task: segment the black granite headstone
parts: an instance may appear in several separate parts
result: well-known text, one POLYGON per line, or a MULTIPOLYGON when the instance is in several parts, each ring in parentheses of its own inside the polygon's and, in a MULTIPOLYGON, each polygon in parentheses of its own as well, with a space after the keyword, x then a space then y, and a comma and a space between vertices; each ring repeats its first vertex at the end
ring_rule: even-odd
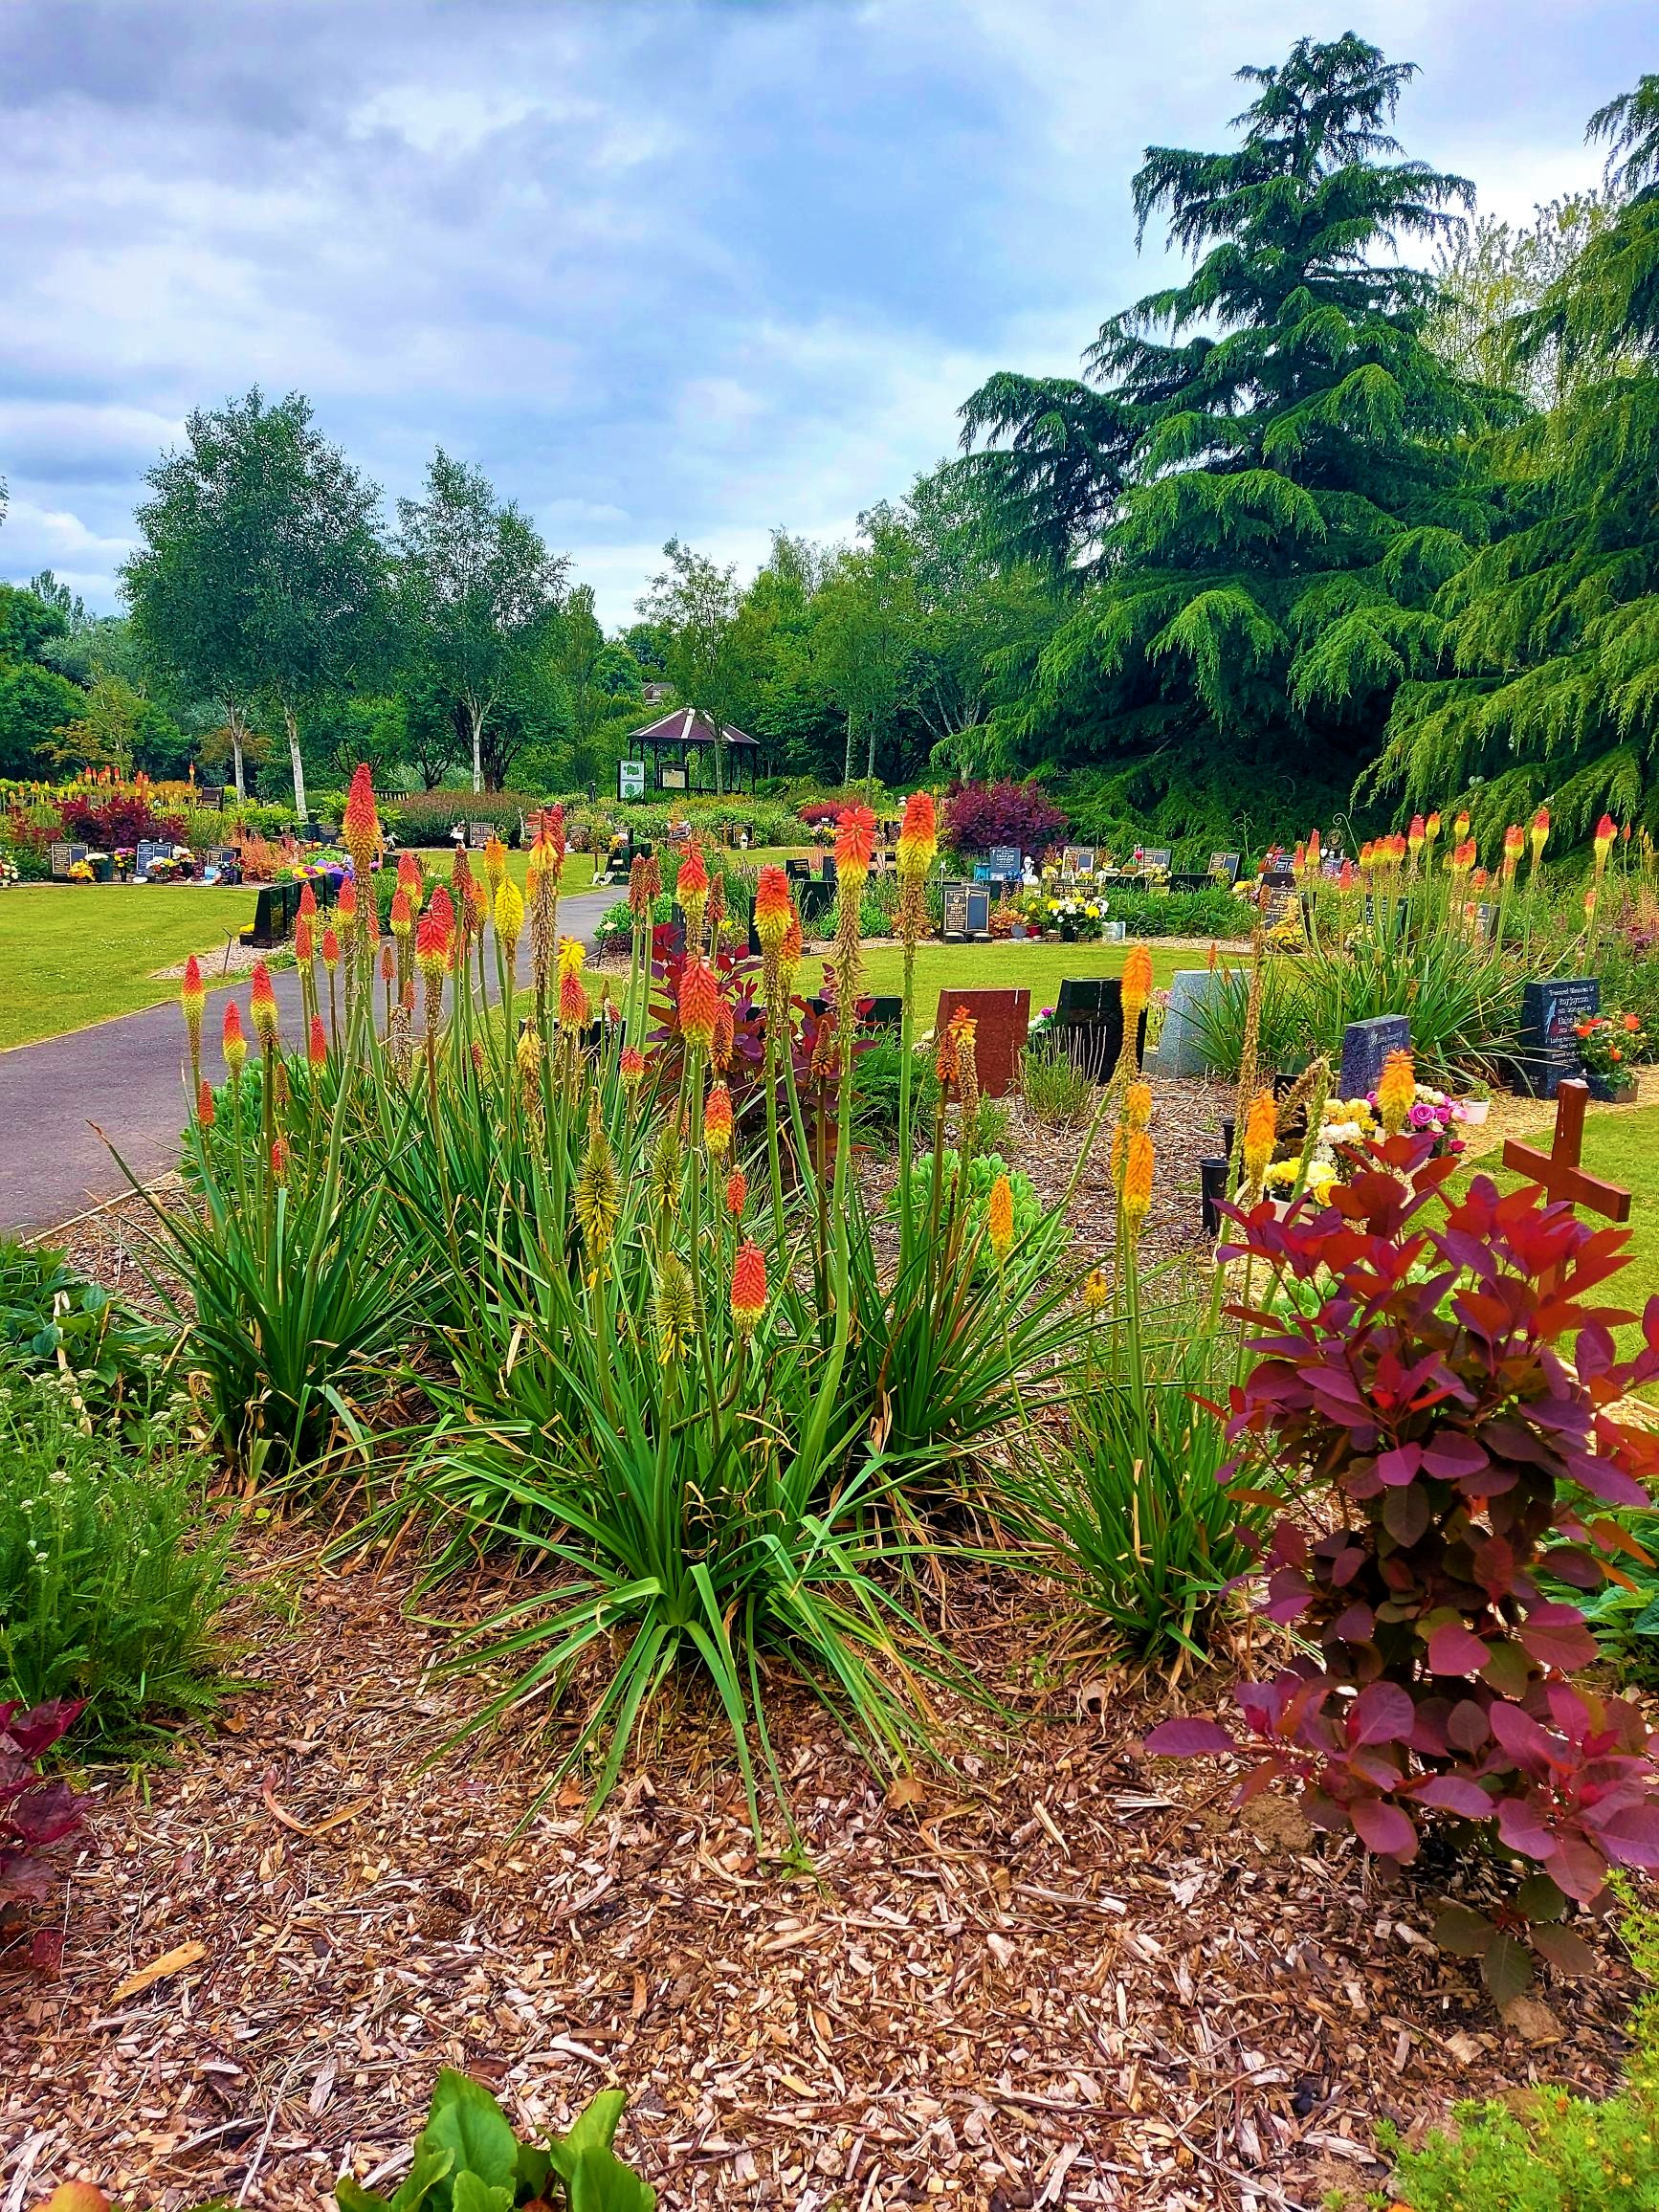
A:
POLYGON ((1391 1015, 1349 1024, 1344 1031, 1339 1078, 1340 1096, 1345 1099, 1367 1096, 1376 1088, 1391 1052, 1411 1050, 1411 1029, 1408 1016, 1391 1015))
POLYGON ((835 904, 835 884, 817 878, 809 878, 800 883, 798 902, 803 930, 809 933, 818 924, 827 923, 835 904))
POLYGON ((942 921, 942 935, 947 940, 965 938, 968 932, 968 887, 963 882, 946 881, 941 886, 943 917, 942 921))
MULTIPOLYGON (((1123 1045, 1123 1018, 1120 978, 1062 979, 1054 1015, 1054 1030, 1070 1057, 1096 1082, 1108 1081, 1117 1066, 1123 1045)), ((1137 1044, 1144 1055, 1146 1018, 1144 1009, 1139 1016, 1137 1044)))
POLYGON ((1548 1098, 1555 1096, 1561 1080, 1582 1074, 1582 1062, 1576 1031, 1576 1024, 1600 1011, 1600 981, 1596 977, 1530 982, 1523 986, 1515 1088, 1523 1095, 1548 1098))
POLYGON ((979 935, 988 932, 991 901, 989 890, 969 886, 966 895, 966 928, 969 935, 979 935))

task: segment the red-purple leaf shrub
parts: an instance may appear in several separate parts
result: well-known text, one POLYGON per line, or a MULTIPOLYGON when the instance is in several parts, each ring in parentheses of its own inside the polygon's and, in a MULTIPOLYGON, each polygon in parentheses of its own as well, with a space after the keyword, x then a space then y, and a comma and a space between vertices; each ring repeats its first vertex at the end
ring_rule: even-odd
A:
POLYGON ((60 813, 65 837, 108 852, 134 850, 142 840, 182 842, 186 824, 178 817, 158 815, 144 798, 115 796, 99 805, 84 797, 63 801, 60 813))
MULTIPOLYGON (((63 1781, 42 1781, 35 1766, 39 1757, 62 1736, 81 1712, 84 1701, 55 1700, 25 1712, 17 1701, 0 1706, 0 1952, 10 1946, 22 1933, 27 1907, 49 1898, 58 1875, 51 1856, 55 1847, 83 1825, 77 1798, 63 1781)), ((58 1947, 55 1931, 37 1933, 31 1949, 37 1964, 46 1965, 55 1961, 58 1947)))
POLYGON ((1038 854, 1067 830, 1068 818, 1035 784, 1006 781, 992 783, 966 783, 954 788, 944 804, 943 841, 958 852, 984 852, 1000 846, 1016 847, 1024 853, 1038 854))
MULTIPOLYGON (((1610 1417, 1609 1406, 1659 1370, 1659 1296, 1647 1304, 1640 1353, 1618 1361, 1611 1332, 1634 1316, 1585 1302, 1623 1264, 1626 1231, 1587 1227, 1535 1186, 1504 1195, 1483 1176, 1455 1203, 1442 1189, 1455 1163, 1431 1160, 1432 1139, 1404 1135, 1367 1147, 1323 1209, 1305 1203, 1282 1220, 1258 1206, 1228 1256, 1250 1258, 1254 1304, 1229 1310, 1258 1329, 1255 1367, 1231 1394, 1229 1436, 1241 1448, 1226 1477, 1247 1482, 1264 1460, 1304 1493, 1323 1493, 1316 1535, 1283 1518, 1267 1543, 1265 1613, 1318 1645, 1269 1681, 1240 1683, 1233 1692, 1249 1731, 1241 1802, 1276 1783, 1291 1786, 1316 1825, 1355 1831, 1370 1851, 1398 1865, 1415 1858, 1426 1816, 1477 1824, 1480 1840, 1528 1867, 1516 1907, 1462 1933, 1495 1992, 1515 1989, 1516 1926, 1559 1918, 1566 1897, 1599 1906, 1610 1866, 1659 1869, 1659 1775, 1648 1732, 1633 1704, 1576 1688, 1568 1678, 1598 1655, 1579 1610, 1542 1598, 1533 1570, 1586 1589, 1621 1573, 1611 1557, 1630 1540, 1595 1504, 1648 1506, 1659 1439, 1610 1417)), ((1151 1731, 1147 1749, 1181 1757, 1214 1751, 1187 1719, 1151 1731)), ((1537 1944, 1559 1965, 1582 1950, 1559 1932, 1537 1944)))

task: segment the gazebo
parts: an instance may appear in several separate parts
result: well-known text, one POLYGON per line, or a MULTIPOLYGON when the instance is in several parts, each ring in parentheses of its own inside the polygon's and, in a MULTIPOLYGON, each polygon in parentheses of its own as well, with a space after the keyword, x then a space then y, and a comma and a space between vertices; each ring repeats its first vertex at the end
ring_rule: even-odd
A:
MULTIPOLYGON (((716 724, 698 709, 676 709, 629 735, 626 742, 635 759, 649 754, 653 764, 648 786, 654 789, 715 792, 712 751, 717 741, 716 724)), ((761 746, 753 737, 730 725, 721 725, 718 738, 725 759, 721 781, 727 792, 755 789, 761 746)))

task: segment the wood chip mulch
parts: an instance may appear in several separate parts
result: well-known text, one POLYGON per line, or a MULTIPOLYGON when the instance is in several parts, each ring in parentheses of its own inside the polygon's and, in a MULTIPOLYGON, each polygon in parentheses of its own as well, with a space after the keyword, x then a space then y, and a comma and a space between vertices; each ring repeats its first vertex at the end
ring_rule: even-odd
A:
POLYGON ((650 1730, 616 1799, 589 1825, 575 1784, 528 1820, 559 1742, 529 1726, 426 1764, 476 1701, 476 1685, 432 1672, 448 1634, 413 1620, 404 1571, 336 1576, 269 1535, 249 1542, 254 1580, 238 1604, 247 1684, 217 1729, 180 1741, 175 1764, 95 1778, 98 1810, 70 1884, 60 1980, 0 1978, 0 2205, 12 2212, 75 2176, 159 2212, 222 2194, 249 2206, 321 2206, 341 2170, 395 2180, 441 2064, 483 2077, 524 2127, 557 2124, 612 2080, 630 2091, 623 2147, 673 2207, 739 2205, 845 2212, 941 2200, 984 2209, 1086 2203, 1154 2212, 1311 2212, 1340 2188, 1354 2204, 1385 2175, 1371 2147, 1379 2115, 1418 2126, 1454 2098, 1558 2077, 1603 2090, 1616 2079, 1632 1977, 1609 1945, 1595 1980, 1546 1991, 1501 2023, 1462 1963, 1427 1945, 1434 1880, 1390 1892, 1349 1847, 1316 1846, 1282 1805, 1233 1815, 1225 1778, 1140 1759, 1137 1742, 1155 1711, 1127 1677, 1085 1665, 1059 1682, 1032 1655, 1055 1652, 1063 1626, 1033 1596, 963 1570, 947 1587, 946 1637, 1016 1716, 1006 1733, 975 1709, 941 1706, 939 1767, 883 1793, 806 1695, 781 1690, 776 1740, 800 1836, 794 1854, 773 1806, 758 1859, 718 1722, 692 1709, 650 1730))

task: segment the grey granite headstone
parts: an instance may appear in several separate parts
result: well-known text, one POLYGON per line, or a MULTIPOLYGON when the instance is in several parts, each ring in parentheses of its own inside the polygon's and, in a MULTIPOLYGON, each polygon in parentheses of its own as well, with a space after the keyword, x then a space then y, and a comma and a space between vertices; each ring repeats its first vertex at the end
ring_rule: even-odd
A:
POLYGON ((1344 1031, 1339 1078, 1340 1095, 1345 1099, 1366 1096, 1375 1090, 1391 1052, 1411 1050, 1411 1029, 1408 1016, 1389 1015, 1349 1024, 1344 1031))
POLYGON ((1197 1077, 1210 1072, 1211 1064, 1203 1024, 1203 1011, 1221 992, 1228 979, 1238 970, 1207 969, 1176 971, 1170 981, 1168 1000, 1159 1045, 1148 1060, 1149 1070, 1161 1077, 1197 1077))

